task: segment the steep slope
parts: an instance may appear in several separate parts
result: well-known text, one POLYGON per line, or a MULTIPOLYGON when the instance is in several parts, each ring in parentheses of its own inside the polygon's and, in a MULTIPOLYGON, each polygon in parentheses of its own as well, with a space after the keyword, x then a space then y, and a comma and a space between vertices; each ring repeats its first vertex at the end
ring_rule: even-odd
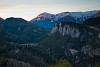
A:
POLYGON ((86 67, 90 66, 91 67, 95 65, 93 64, 97 61, 100 61, 100 38, 98 37, 99 33, 99 31, 94 30, 88 27, 86 27, 83 25, 75 23, 62 23, 58 24, 55 24, 55 26, 52 30, 51 33, 52 35, 46 39, 42 41, 39 45, 41 45, 41 51, 42 49, 44 54, 47 54, 52 57, 50 58, 53 60, 65 59, 68 59, 73 66, 76 67, 86 67))
POLYGON ((64 12, 57 14, 43 13, 40 14, 35 18, 30 21, 31 23, 47 28, 52 28, 56 21, 57 22, 75 22, 80 23, 86 20, 87 19, 91 18, 98 17, 100 16, 100 11, 98 10, 93 10, 95 11, 80 12, 64 12))
POLYGON ((0 29, 4 31, 13 35, 17 40, 16 40, 13 42, 20 43, 36 43, 40 41, 40 39, 41 41, 43 37, 44 39, 45 35, 46 37, 49 30, 35 25, 31 23, 30 23, 27 21, 21 18, 14 18, 10 17, 12 18, 8 18, 4 20, 5 21, 0 24, 0 29))

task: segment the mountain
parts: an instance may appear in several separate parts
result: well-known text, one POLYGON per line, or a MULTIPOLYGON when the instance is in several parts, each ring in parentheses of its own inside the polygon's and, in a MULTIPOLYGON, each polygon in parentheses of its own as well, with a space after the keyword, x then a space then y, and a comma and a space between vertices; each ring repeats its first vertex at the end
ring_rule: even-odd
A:
MULTIPOLYGON (((28 21, 25 20, 21 18, 16 18, 10 17, 12 18, 8 18, 2 21, 4 22, 0 23, 0 28, 1 30, 10 34, 14 36, 16 38, 12 40, 9 42, 23 43, 37 43, 41 40, 46 37, 49 30, 38 26, 28 22, 28 21)), ((8 36, 6 35, 2 34, 5 36, 8 36)), ((10 39, 8 38, 7 38, 8 40, 10 39)), ((1 32, 0 34, 2 35, 1 32)))
POLYGON ((54 14, 46 13, 47 12, 39 14, 36 18, 32 19, 30 22, 39 26, 41 26, 47 28, 52 28, 56 21, 57 22, 74 22, 81 23, 86 20, 90 18, 92 18, 99 17, 100 15, 100 11, 98 10, 93 10, 95 11, 80 12, 63 12, 58 14, 54 14))
POLYGON ((37 17, 31 21, 34 21, 34 24, 27 21, 21 18, 14 18, 12 17, 4 19, 0 18, 0 67, 33 67, 67 67, 99 67, 100 65, 100 38, 99 19, 99 13, 100 11, 91 11, 87 12, 65 12, 54 15, 55 14, 46 13, 46 12, 41 14, 37 17), (52 29, 47 29, 47 28, 51 28, 52 26, 52 29), (42 27, 39 26, 43 25, 42 26, 42 27), (45 27, 47 27, 46 28, 42 28, 45 27), (35 23, 36 21, 36 25, 35 23), (81 23, 82 22, 84 23, 81 23), (38 25, 39 24, 41 25, 38 25))
POLYGON ((42 51, 45 55, 46 54, 50 56, 52 60, 66 59, 75 67, 94 67, 94 66, 96 62, 100 62, 100 40, 99 33, 100 31, 95 30, 81 24, 68 22, 67 23, 63 23, 63 22, 61 23, 56 23, 51 32, 51 35, 47 38, 42 41, 39 45, 41 45, 41 50, 44 50, 42 51))
POLYGON ((55 20, 54 22, 55 15, 44 12, 44 13, 39 14, 36 18, 32 19, 30 22, 39 26, 47 28, 51 28, 54 24, 55 20))
MULTIPOLYGON (((2 20, 4 21, 0 23, 0 65, 2 66, 11 64, 15 67, 15 62, 17 65, 21 65, 19 64, 23 65, 21 67, 29 65, 31 67, 31 66, 36 67, 64 67, 68 66, 69 67, 99 67, 100 65, 100 31, 89 27, 91 25, 86 25, 82 23, 82 24, 74 22, 63 22, 55 23, 50 33, 49 29, 43 28, 33 24, 21 18, 11 18, 13 17, 2 20), (49 32, 49 36, 48 34, 49 32)), ((17 66, 19 67, 21 66, 17 66)))

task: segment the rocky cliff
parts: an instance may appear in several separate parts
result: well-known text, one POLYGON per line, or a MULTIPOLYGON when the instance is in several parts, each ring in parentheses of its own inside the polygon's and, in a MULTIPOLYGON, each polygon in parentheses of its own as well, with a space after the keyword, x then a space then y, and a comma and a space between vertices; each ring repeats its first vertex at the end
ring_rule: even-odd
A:
POLYGON ((97 36, 95 37, 99 36, 98 37, 100 36, 99 32, 96 31, 92 29, 82 25, 83 24, 71 23, 55 23, 55 24, 51 31, 51 34, 53 34, 57 32, 58 32, 63 36, 67 34, 68 35, 72 37, 73 38, 83 37, 87 35, 92 36, 97 36), (96 34, 96 32, 97 32, 97 33, 96 34))

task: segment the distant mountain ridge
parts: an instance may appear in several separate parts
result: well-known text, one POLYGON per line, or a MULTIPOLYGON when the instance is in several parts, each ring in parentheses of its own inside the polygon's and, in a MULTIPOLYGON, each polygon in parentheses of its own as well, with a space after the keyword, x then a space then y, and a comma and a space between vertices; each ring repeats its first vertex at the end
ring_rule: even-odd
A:
POLYGON ((40 14, 35 18, 30 21, 31 23, 47 28, 52 28, 55 22, 75 22, 80 23, 90 18, 92 18, 99 17, 100 15, 100 11, 99 10, 95 10, 93 11, 79 12, 64 12, 57 14, 53 14, 47 13, 45 12, 40 14))

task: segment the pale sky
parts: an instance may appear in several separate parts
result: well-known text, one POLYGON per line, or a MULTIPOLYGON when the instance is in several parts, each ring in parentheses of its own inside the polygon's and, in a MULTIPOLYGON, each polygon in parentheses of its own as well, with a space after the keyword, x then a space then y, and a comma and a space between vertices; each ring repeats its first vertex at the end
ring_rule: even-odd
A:
POLYGON ((0 17, 4 18, 4 19, 8 17, 19 17, 23 18, 27 20, 30 20, 34 18, 39 14, 45 12, 46 12, 50 13, 55 14, 62 12, 66 12, 71 11, 71 12, 78 11, 85 11, 96 10, 100 10, 100 0, 0 0, 0 17))

